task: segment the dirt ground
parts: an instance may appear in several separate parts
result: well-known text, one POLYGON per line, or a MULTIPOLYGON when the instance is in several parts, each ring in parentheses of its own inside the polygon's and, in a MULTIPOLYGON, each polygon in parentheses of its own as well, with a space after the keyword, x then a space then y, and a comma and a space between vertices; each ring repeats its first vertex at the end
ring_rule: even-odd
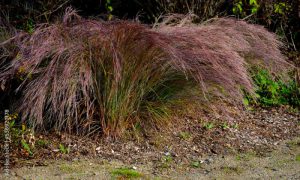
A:
MULTIPOLYGON (((131 179, 135 178, 140 179, 300 179, 300 113, 285 107, 267 109, 258 108, 248 111, 242 116, 232 116, 228 120, 224 116, 204 118, 192 113, 186 113, 182 116, 177 117, 180 122, 173 128, 158 132, 145 131, 141 137, 138 132, 133 133, 135 137, 121 140, 115 140, 99 138, 87 138, 62 134, 35 134, 35 148, 31 147, 32 155, 16 141, 12 144, 11 161, 11 176, 7 179, 131 179)), ((5 160, 2 153, 0 160, 2 165, 5 160)), ((0 179, 5 178, 2 172, 0 179)))
MULTIPOLYGON (((114 171, 119 168, 127 168, 139 174, 138 179, 300 179, 300 137, 291 140, 285 141, 277 145, 275 150, 267 153, 258 155, 254 152, 238 153, 226 156, 218 155, 204 157, 198 162, 200 164, 191 162, 191 165, 181 164, 177 164, 171 168, 167 167, 162 167, 158 172, 156 169, 156 165, 150 162, 142 164, 126 164, 122 162, 114 160, 110 161, 98 158, 96 159, 75 159, 71 161, 59 161, 49 160, 44 162, 43 166, 24 166, 20 168, 11 169, 12 176, 7 179, 94 179, 134 179, 129 175, 127 176, 123 174, 114 175, 114 171)), ((0 179, 4 179, 3 173, 0 178, 0 179)), ((175 162, 169 161, 170 164, 175 162)))

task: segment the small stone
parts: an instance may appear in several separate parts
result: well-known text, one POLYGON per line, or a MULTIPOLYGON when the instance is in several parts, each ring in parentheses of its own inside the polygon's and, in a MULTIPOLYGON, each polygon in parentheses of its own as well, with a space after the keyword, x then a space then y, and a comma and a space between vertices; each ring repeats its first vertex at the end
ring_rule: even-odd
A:
POLYGON ((204 173, 205 174, 207 174, 211 172, 209 170, 205 170, 204 173))
POLYGON ((165 152, 165 154, 164 152, 165 156, 170 156, 170 152, 165 152))
POLYGON ((211 158, 209 158, 204 161, 208 164, 209 164, 213 162, 213 159, 211 158))

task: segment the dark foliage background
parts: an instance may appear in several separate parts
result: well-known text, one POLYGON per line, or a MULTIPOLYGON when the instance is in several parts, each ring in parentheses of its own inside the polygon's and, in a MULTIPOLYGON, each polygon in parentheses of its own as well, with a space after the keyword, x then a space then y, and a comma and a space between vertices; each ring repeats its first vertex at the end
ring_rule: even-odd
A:
POLYGON ((71 6, 79 11, 80 16, 87 16, 100 17, 106 19, 112 15, 117 18, 126 19, 133 19, 138 17, 143 23, 154 23, 158 17, 163 14, 174 13, 186 14, 192 12, 199 16, 198 21, 204 21, 210 18, 218 16, 235 16, 239 18, 245 18, 249 21, 263 25, 272 31, 280 35, 289 43, 289 47, 293 50, 300 50, 300 10, 299 12, 300 4, 298 0, 210 0, 146 0, 142 1, 136 0, 128 0, 124 1, 118 0, 51 0, 47 1, 37 0, 1 0, 0 8, 2 17, 9 21, 9 23, 18 28, 30 31, 36 23, 54 21, 56 17, 62 15, 66 7, 71 6))

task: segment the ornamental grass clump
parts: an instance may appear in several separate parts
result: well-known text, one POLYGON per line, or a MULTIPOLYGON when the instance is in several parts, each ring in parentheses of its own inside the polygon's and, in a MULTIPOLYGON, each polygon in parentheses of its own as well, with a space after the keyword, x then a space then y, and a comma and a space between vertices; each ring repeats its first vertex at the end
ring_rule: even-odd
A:
POLYGON ((126 21, 116 21, 108 22, 84 19, 79 16, 72 10, 68 10, 62 21, 54 24, 40 24, 32 34, 19 33, 9 41, 2 43, 2 46, 13 43, 19 51, 12 60, 1 67, 0 74, 1 87, 6 87, 17 78, 22 79, 16 91, 21 93, 20 99, 15 103, 18 111, 24 121, 34 126, 36 130, 48 130, 54 128, 61 131, 67 131, 80 134, 87 133, 99 132, 107 136, 120 137, 124 131, 136 123, 158 125, 169 111, 165 104, 176 98, 176 94, 190 87, 200 87, 203 96, 208 96, 212 93, 238 104, 243 96, 242 90, 253 93, 253 85, 247 70, 248 65, 260 63, 271 70, 282 70, 289 66, 285 61, 279 50, 280 43, 276 39, 275 35, 270 33, 262 27, 231 19, 219 19, 205 25, 188 25, 180 27, 167 25, 150 28, 138 23, 126 21), (222 87, 217 91, 211 91, 211 87, 222 87))

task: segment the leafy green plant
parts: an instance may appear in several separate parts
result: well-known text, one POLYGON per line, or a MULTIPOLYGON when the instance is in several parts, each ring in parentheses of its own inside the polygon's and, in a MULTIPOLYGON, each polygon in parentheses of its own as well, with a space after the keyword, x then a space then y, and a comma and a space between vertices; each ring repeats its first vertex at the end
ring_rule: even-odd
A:
POLYGON ((249 99, 248 98, 244 98, 243 101, 243 103, 246 107, 249 106, 249 99))
POLYGON ((238 0, 233 3, 233 7, 232 10, 233 14, 238 15, 243 17, 249 14, 248 13, 247 11, 249 11, 250 14, 255 14, 258 10, 260 6, 259 5, 257 1, 258 0, 248 0, 250 1, 242 0, 238 0))
POLYGON ((192 161, 191 163, 191 167, 195 168, 199 168, 201 165, 202 164, 198 161, 192 161))
POLYGON ((21 125, 18 124, 19 118, 17 113, 13 113, 8 115, 9 125, 11 137, 11 140, 13 144, 13 146, 15 146, 18 148, 20 145, 31 157, 33 154, 33 153, 31 145, 27 143, 26 139, 24 138, 30 133, 30 129, 27 129, 25 124, 21 124, 21 125))
POLYGON ((108 13, 108 20, 111 20, 112 18, 112 14, 111 14, 113 10, 113 7, 111 3, 111 0, 106 0, 105 7, 108 13))
POLYGON ((214 123, 209 123, 209 122, 205 124, 204 125, 203 127, 208 130, 212 129, 213 127, 214 129, 214 123))
POLYGON ((230 127, 225 121, 221 126, 223 130, 230 128, 230 127))
POLYGON ((70 150, 69 147, 67 149, 63 144, 59 144, 59 151, 63 154, 68 154, 70 150))
POLYGON ((259 3, 258 5, 257 0, 249 0, 249 4, 251 7, 251 13, 253 14, 257 12, 259 7, 259 3))
POLYGON ((291 5, 287 4, 289 3, 283 2, 278 2, 280 3, 275 3, 274 6, 274 12, 281 15, 285 15, 287 11, 290 11, 291 9, 291 5))
POLYGON ((28 155, 31 155, 32 157, 33 153, 31 149, 30 146, 26 141, 27 140, 22 139, 21 142, 22 147, 30 154, 28 155))
POLYGON ((233 4, 233 9, 232 10, 234 14, 241 14, 243 11, 243 3, 241 0, 236 2, 233 4))
POLYGON ((255 71, 253 78, 254 82, 255 83, 257 87, 256 92, 256 98, 251 98, 253 97, 246 96, 246 99, 252 104, 259 104, 266 107, 273 106, 286 105, 290 105, 294 107, 299 108, 300 106, 300 90, 295 81, 295 80, 292 79, 287 82, 284 81, 279 78, 272 78, 270 74, 267 70, 262 69, 258 69, 260 70, 255 71))

